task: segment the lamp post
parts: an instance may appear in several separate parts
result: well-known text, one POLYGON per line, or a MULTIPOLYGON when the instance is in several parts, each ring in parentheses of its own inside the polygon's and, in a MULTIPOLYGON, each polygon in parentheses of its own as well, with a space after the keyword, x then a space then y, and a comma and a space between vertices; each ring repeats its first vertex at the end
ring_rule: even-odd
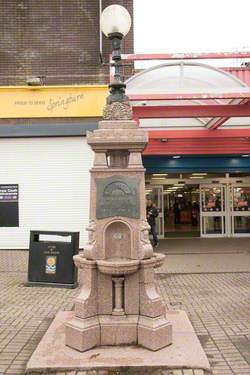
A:
POLYGON ((110 105, 113 103, 118 102, 122 103, 124 102, 128 102, 128 98, 125 94, 126 83, 122 82, 120 69, 121 53, 121 43, 122 39, 126 36, 129 31, 131 27, 131 18, 129 12, 123 7, 119 5, 111 5, 104 9, 101 16, 100 24, 101 29, 105 36, 109 38, 111 42, 112 46, 112 55, 113 65, 115 69, 114 81, 109 84, 110 94, 107 99, 107 104, 110 105))

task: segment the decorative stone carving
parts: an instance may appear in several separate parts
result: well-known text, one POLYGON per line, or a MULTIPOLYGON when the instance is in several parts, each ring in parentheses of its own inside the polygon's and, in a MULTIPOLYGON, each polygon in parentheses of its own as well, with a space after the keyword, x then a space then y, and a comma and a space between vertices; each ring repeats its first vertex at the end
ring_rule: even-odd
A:
POLYGON ((141 223, 141 241, 145 244, 149 244, 150 242, 149 237, 149 233, 150 227, 147 221, 145 220, 144 219, 141 223))
POLYGON ((118 102, 114 102, 116 103, 108 104, 104 107, 103 114, 103 119, 106 120, 131 120, 133 116, 132 112, 132 108, 130 107, 129 103, 124 102, 122 103, 118 102))
POLYGON ((95 242, 96 236, 96 224, 94 220, 90 220, 88 227, 86 229, 89 233, 88 240, 88 244, 93 244, 95 242))

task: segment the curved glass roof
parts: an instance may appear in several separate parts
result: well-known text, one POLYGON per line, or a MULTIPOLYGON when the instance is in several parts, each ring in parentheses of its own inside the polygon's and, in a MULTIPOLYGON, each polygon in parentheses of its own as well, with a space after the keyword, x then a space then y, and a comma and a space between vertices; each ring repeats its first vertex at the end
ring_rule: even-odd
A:
MULTIPOLYGON (((223 93, 232 92, 244 92, 244 90, 249 90, 249 87, 243 82, 229 73, 211 66, 193 62, 177 61, 156 66, 145 70, 128 79, 126 83, 127 86, 126 91, 127 94, 143 94, 147 95, 152 94, 183 93, 214 93, 219 92, 223 93)), ((210 118, 192 118, 174 119, 142 119, 140 123, 142 127, 157 129, 161 129, 166 128, 171 129, 182 128, 203 128, 207 126, 212 119, 210 118)), ((164 101, 150 100, 141 102, 135 101, 132 105, 177 105, 185 104, 196 105, 203 103, 204 105, 209 104, 227 104, 231 102, 236 104, 235 100, 223 99, 208 99, 203 101, 193 100, 172 100, 164 101)), ((222 127, 242 127, 249 126, 250 122, 250 118, 231 118, 224 123, 222 127)))
POLYGON ((224 92, 234 91, 248 86, 235 77, 228 73, 208 65, 191 62, 178 61, 164 64, 145 70, 135 75, 127 80, 127 94, 133 94, 139 93, 148 94, 161 94, 171 92, 210 92, 219 89, 224 92))

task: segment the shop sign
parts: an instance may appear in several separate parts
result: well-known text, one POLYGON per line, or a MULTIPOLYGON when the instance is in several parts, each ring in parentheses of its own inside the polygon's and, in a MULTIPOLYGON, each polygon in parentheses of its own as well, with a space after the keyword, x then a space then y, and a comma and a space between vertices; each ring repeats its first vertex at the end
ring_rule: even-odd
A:
POLYGON ((0 185, 0 202, 5 202, 3 203, 12 202, 17 202, 18 200, 18 185, 0 185))
POLYGON ((0 227, 18 227, 19 225, 19 218, 18 197, 18 185, 16 184, 0 184, 0 227))
POLYGON ((4 87, 0 88, 0 98, 1 102, 0 115, 1 118, 39 118, 62 117, 101 117, 108 90, 106 86, 86 85, 88 86, 64 86, 14 87, 4 87))

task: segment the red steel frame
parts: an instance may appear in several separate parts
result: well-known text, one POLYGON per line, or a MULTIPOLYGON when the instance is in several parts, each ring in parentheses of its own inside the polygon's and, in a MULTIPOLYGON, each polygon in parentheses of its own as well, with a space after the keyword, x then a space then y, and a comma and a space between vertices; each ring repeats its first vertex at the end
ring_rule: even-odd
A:
POLYGON ((179 60, 208 59, 222 59, 245 58, 250 58, 250 51, 240 51, 238 52, 219 52, 197 53, 180 53, 146 54, 122 54, 122 59, 127 61, 158 60, 179 60))
MULTIPOLYGON (((149 137, 150 141, 145 153, 149 155, 156 154, 176 154, 176 150, 181 154, 195 154, 203 152, 209 154, 233 153, 237 154, 250 153, 250 127, 245 129, 225 129, 221 130, 220 126, 231 117, 250 117, 250 87, 238 92, 233 92, 227 93, 223 92, 191 93, 172 93, 144 95, 129 95, 129 99, 133 102, 140 102, 147 101, 146 105, 140 105, 134 104, 133 109, 134 117, 139 124, 139 119, 146 118, 190 118, 192 117, 203 118, 209 117, 213 119, 208 121, 204 129, 198 130, 149 130, 149 137), (181 105, 150 105, 150 101, 182 101, 181 105), (197 100, 196 105, 182 105, 185 100, 197 100), (206 102, 206 100, 218 100, 212 104, 206 102), (229 100, 227 104, 223 102, 226 98, 229 100)), ((245 52, 195 53, 141 54, 123 54, 122 59, 128 61, 157 60, 184 60, 217 59, 250 58, 250 51, 245 52)))
POLYGON ((250 117, 250 106, 247 104, 227 104, 203 105, 197 104, 199 105, 189 105, 167 106, 134 106, 133 111, 135 118, 143 118, 147 119, 154 118, 182 118, 221 117, 250 117))

